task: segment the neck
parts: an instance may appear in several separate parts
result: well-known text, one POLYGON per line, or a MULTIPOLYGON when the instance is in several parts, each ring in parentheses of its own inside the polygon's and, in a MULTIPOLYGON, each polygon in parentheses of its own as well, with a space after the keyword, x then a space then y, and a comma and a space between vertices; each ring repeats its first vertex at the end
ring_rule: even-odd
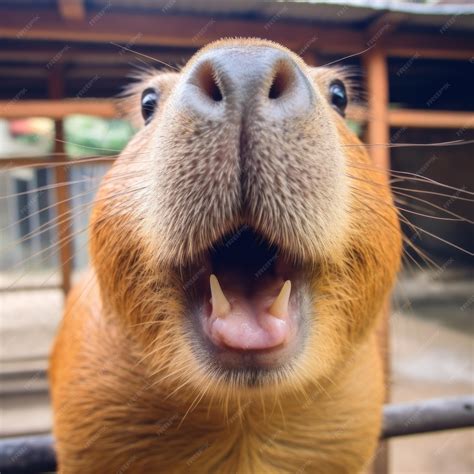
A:
POLYGON ((327 383, 324 387, 307 389, 305 394, 249 396, 220 401, 210 398, 203 399, 191 398, 189 403, 184 403, 181 397, 168 397, 163 394, 147 404, 140 404, 140 409, 136 415, 143 419, 139 426, 155 421, 155 432, 159 441, 154 447, 154 456, 161 465, 168 466, 171 471, 178 466, 198 472, 240 472, 244 473, 301 471, 312 472, 362 472, 361 463, 371 455, 376 445, 380 424, 380 415, 383 399, 383 383, 375 339, 373 337, 360 347, 350 360, 334 377, 334 382, 327 383))

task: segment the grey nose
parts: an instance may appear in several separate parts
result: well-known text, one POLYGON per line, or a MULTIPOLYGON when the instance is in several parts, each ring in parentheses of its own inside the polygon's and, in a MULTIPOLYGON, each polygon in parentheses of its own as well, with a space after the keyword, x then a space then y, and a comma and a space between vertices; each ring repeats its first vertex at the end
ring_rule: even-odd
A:
POLYGON ((209 117, 230 114, 239 115, 250 113, 257 108, 271 117, 283 119, 306 113, 312 106, 314 99, 314 90, 301 69, 287 52, 267 46, 260 46, 252 48, 224 47, 207 51, 195 61, 185 77, 185 85, 183 98, 196 112, 205 114, 209 117))

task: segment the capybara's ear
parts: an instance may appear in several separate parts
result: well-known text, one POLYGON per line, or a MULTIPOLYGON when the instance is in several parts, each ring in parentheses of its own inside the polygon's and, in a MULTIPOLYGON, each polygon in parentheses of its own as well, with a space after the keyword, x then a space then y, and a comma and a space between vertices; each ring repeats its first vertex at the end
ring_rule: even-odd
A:
POLYGON ((148 69, 140 71, 132 76, 135 80, 132 84, 127 87, 124 91, 117 99, 117 108, 121 116, 130 122, 134 128, 140 129, 149 123, 157 114, 167 99, 180 74, 176 72, 165 71, 165 70, 148 69))

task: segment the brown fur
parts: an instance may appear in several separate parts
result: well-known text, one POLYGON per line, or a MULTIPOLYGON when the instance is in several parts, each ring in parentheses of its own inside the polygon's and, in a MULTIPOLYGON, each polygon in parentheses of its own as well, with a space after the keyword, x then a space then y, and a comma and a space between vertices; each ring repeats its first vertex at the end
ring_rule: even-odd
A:
POLYGON ((126 105, 136 119, 141 91, 150 84, 160 85, 161 97, 156 119, 137 133, 103 181, 92 217, 91 248, 93 268, 88 279, 72 290, 51 359, 51 378, 56 444, 60 473, 159 472, 220 472, 249 473, 278 472, 359 473, 370 463, 378 438, 384 390, 381 357, 374 332, 380 311, 397 272, 400 256, 400 232, 387 181, 383 174, 374 170, 365 149, 326 100, 327 82, 339 72, 307 67, 297 55, 291 56, 317 90, 318 106, 306 117, 277 126, 255 112, 245 135, 253 150, 243 186, 236 173, 235 123, 217 127, 182 114, 172 103, 181 77, 201 56, 218 47, 258 48, 262 47, 285 48, 262 40, 229 40, 208 46, 191 60, 181 73, 153 73, 133 88, 126 105), (256 387, 246 386, 239 378, 227 379, 206 366, 196 355, 196 344, 187 326, 183 282, 175 264, 198 261, 199 253, 226 232, 248 223, 299 261, 307 262, 312 311, 306 343, 295 364, 256 387), (211 163, 225 154, 229 164, 211 163), (247 201, 245 214, 236 203, 247 201), (277 179, 284 175, 287 189, 277 179))

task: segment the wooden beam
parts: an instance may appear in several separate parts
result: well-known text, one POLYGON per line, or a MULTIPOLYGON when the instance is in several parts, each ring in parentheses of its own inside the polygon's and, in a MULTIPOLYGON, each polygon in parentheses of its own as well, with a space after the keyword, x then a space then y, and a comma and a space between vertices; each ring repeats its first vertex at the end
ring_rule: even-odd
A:
POLYGON ((4 287, 0 287, 0 293, 21 292, 39 291, 50 290, 61 290, 63 286, 52 284, 41 284, 37 286, 33 285, 15 286, 4 287))
POLYGON ((118 113, 113 100, 107 99, 65 99, 61 100, 31 100, 5 101, 0 101, 0 117, 9 119, 31 117, 46 117, 54 119, 61 119, 69 115, 78 114, 92 115, 109 118, 117 117, 118 113))
MULTIPOLYGON (((114 99, 65 99, 63 100, 43 100, 25 101, 21 100, 17 102, 5 101, 0 101, 0 117, 10 119, 40 116, 58 119, 74 114, 92 115, 107 118, 113 118, 119 116, 114 99)), ((388 110, 386 119, 389 125, 393 127, 434 128, 474 128, 474 113, 470 112, 401 109, 388 110)), ((369 106, 368 108, 356 105, 350 107, 347 114, 348 118, 360 122, 366 122, 371 115, 379 113, 369 106)))
MULTIPOLYGON (((368 123, 367 137, 369 145, 374 144, 389 143, 388 104, 389 100, 388 83, 388 72, 387 59, 384 52, 381 48, 375 47, 363 57, 363 63, 366 75, 367 85, 367 91, 369 99, 367 111, 368 123)), ((389 148, 377 146, 370 149, 375 166, 384 169, 389 169, 389 148)))
POLYGON ((388 111, 388 119, 390 126, 397 127, 432 128, 449 128, 470 129, 474 128, 474 113, 470 112, 446 111, 422 110, 398 109, 394 109, 388 111))
MULTIPOLYGON (((62 280, 62 288, 65 296, 68 293, 71 287, 73 257, 72 210, 69 193, 70 189, 68 183, 69 179, 67 166, 61 164, 64 160, 64 130, 62 117, 55 120, 55 135, 54 148, 55 156, 53 159, 58 163, 54 169, 56 208, 56 214, 57 244, 59 252, 62 280)), ((63 96, 64 92, 64 76, 62 66, 59 64, 52 69, 48 82, 49 94, 51 98, 57 100, 63 96)))
POLYGON ((19 78, 36 79, 43 80, 48 77, 48 71, 43 68, 37 66, 39 65, 16 66, 6 66, 0 65, 0 77, 7 79, 11 79, 18 80, 19 78))
MULTIPOLYGON (((474 129, 474 113, 470 112, 456 111, 450 111, 407 109, 402 108, 400 109, 388 109, 387 116, 388 125, 392 127, 401 127, 426 129, 439 128, 447 129, 451 128, 460 129, 474 129)), ((356 105, 349 107, 347 117, 358 122, 367 122, 372 111, 368 108, 356 105)))
MULTIPOLYGON (((10 119, 40 116, 58 119, 74 114, 92 115, 107 118, 117 118, 119 114, 113 99, 64 99, 62 100, 35 100, 31 101, 21 100, 17 102, 7 101, 0 101, 0 117, 10 119)), ((391 127, 433 128, 474 128, 474 113, 470 112, 401 109, 388 110, 386 119, 391 127)), ((348 118, 360 122, 366 122, 371 114, 377 113, 372 108, 354 105, 350 107, 347 114, 348 118)))
POLYGON ((463 60, 471 60, 474 54, 474 46, 473 35, 464 34, 442 35, 438 33, 429 34, 427 33, 399 33, 387 41, 386 48, 388 55, 392 57, 411 57, 418 54, 420 59, 440 59, 463 60))
POLYGON ((56 40, 86 42, 116 42, 125 46, 130 43, 136 46, 141 44, 197 48, 217 39, 228 37, 241 37, 246 36, 267 38, 283 44, 297 51, 303 49, 308 38, 318 36, 318 47, 329 53, 356 52, 364 49, 364 37, 360 32, 353 29, 310 25, 306 22, 290 21, 277 21, 269 29, 267 21, 262 20, 218 19, 202 16, 176 16, 151 13, 118 13, 106 6, 100 10, 87 12, 86 22, 66 23, 57 12, 45 10, 40 15, 34 10, 0 9, 0 38, 56 40), (28 27, 37 16, 41 17, 28 27))
MULTIPOLYGON (((369 145, 389 143, 388 105, 389 101, 388 68, 386 54, 382 48, 375 46, 363 58, 363 62, 367 84, 368 98, 368 108, 367 141, 369 145)), ((388 383, 390 370, 389 318, 390 314, 390 303, 388 298, 383 308, 378 337, 383 359, 386 385, 386 401, 390 400, 390 388, 388 383)), ((375 166, 388 172, 390 165, 390 151, 388 147, 382 146, 372 146, 369 150, 375 166)), ((388 471, 389 457, 387 442, 380 442, 378 450, 372 468, 375 474, 384 474, 388 471)))
POLYGON ((410 58, 416 55, 421 59, 431 59, 454 60, 470 60, 473 56, 474 49, 471 49, 471 54, 467 49, 461 48, 458 50, 450 48, 437 48, 421 47, 419 48, 414 45, 407 43, 407 45, 397 44, 387 47, 387 52, 390 57, 406 58, 410 58))
POLYGON ((102 66, 122 64, 130 65, 131 61, 140 59, 160 67, 152 58, 156 58, 165 63, 173 64, 177 62, 181 63, 190 58, 197 48, 185 47, 165 47, 149 45, 140 45, 139 52, 150 57, 149 61, 134 52, 135 46, 132 38, 127 44, 132 51, 127 51, 106 42, 91 48, 85 43, 62 46, 58 46, 56 42, 39 44, 28 41, 28 46, 22 41, 16 41, 2 47, 0 51, 0 61, 6 61, 22 65, 26 63, 36 66, 46 66, 60 56, 63 63, 84 63, 90 66, 98 65, 102 66))
MULTIPOLYGON (((43 156, 31 157, 22 157, 0 158, 0 171, 18 168, 53 168, 59 165, 54 156, 44 155, 43 156)), ((109 156, 105 155, 103 156, 90 156, 79 158, 73 158, 67 159, 63 156, 62 160, 68 167, 84 165, 90 166, 99 165, 112 165, 116 158, 116 155, 111 155, 109 156)))
POLYGON ((385 11, 377 16, 369 25, 366 30, 367 42, 367 46, 371 46, 378 42, 379 45, 386 44, 388 40, 395 32, 403 20, 406 16, 406 14, 401 12, 397 13, 390 11, 385 11))
MULTIPOLYGON (((382 311, 382 316, 377 329, 377 334, 381 356, 382 357, 385 383, 385 403, 389 403, 391 398, 390 393, 390 375, 391 371, 390 356, 390 320, 391 310, 390 297, 388 297, 384 304, 382 311)), ((373 460, 372 469, 372 474, 387 474, 389 471, 389 446, 387 441, 380 440, 375 456, 373 460)))
MULTIPOLYGON (((0 8, 0 38, 54 40, 84 42, 115 42, 124 45, 153 45, 196 48, 220 38, 249 36, 267 38, 283 44, 296 51, 304 49, 307 45, 307 38, 318 37, 317 45, 311 45, 309 49, 317 49, 327 54, 347 54, 360 52, 367 48, 367 39, 366 32, 345 27, 321 25, 313 25, 300 21, 281 19, 268 28, 268 20, 214 19, 208 16, 162 15, 154 13, 118 13, 107 6, 99 10, 87 12, 85 22, 66 22, 56 10, 43 10, 40 16, 36 10, 0 8)), ((474 50, 474 40, 466 35, 452 34, 441 35, 434 33, 401 33, 397 32, 383 41, 388 55, 394 56, 411 57, 416 51, 423 57, 435 57, 465 59, 471 58, 474 50)))
POLYGON ((85 19, 85 10, 84 5, 82 0, 58 0, 58 8, 61 15, 65 20, 82 21, 85 19))
POLYGON ((110 67, 97 67, 81 65, 68 68, 67 79, 71 81, 76 79, 83 80, 85 84, 96 76, 102 81, 106 81, 107 79, 120 81, 124 78, 128 78, 128 82, 133 82, 130 78, 130 74, 133 69, 129 63, 110 67))

